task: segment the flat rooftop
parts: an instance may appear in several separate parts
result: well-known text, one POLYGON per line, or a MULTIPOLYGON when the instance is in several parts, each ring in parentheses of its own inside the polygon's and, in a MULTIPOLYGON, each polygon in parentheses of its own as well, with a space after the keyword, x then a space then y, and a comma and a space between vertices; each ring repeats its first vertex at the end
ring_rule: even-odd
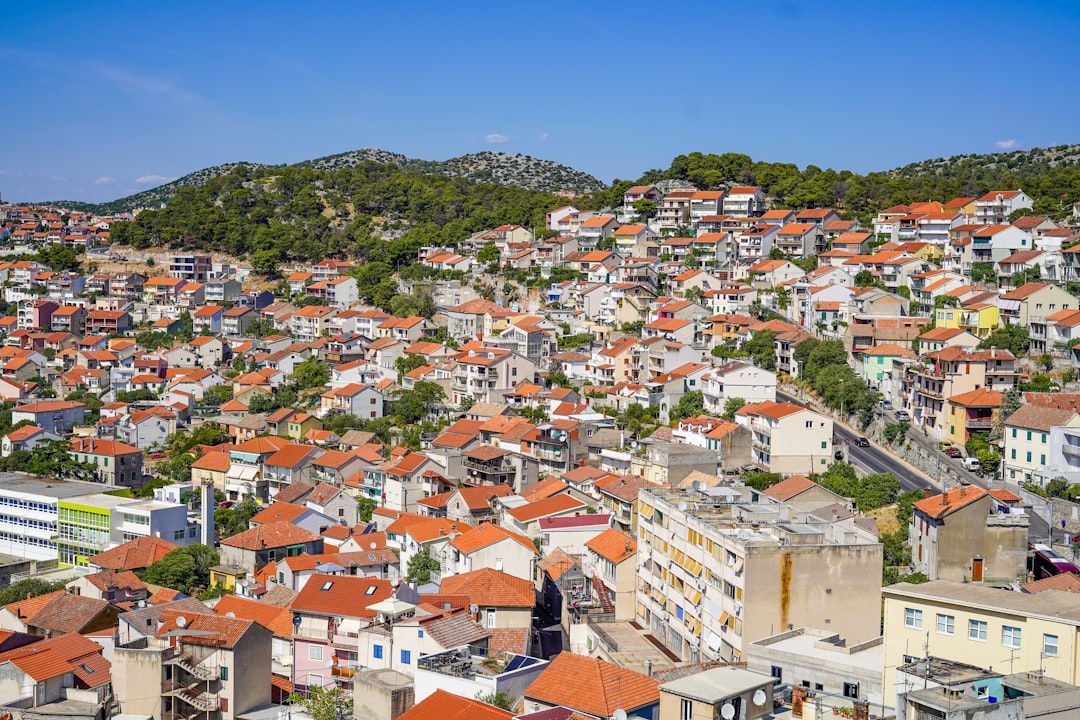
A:
POLYGON ((116 488, 98 483, 62 480, 50 478, 40 478, 22 473, 0 472, 0 495, 9 496, 15 494, 34 495, 62 499, 89 495, 116 488))
POLYGON ((719 667, 662 684, 659 690, 670 692, 707 703, 713 704, 730 697, 743 694, 764 686, 771 686, 775 680, 771 676, 735 667, 719 667))
POLYGON ((881 668, 883 664, 883 643, 879 641, 873 644, 865 643, 855 644, 853 649, 825 642, 826 638, 835 637, 836 633, 816 632, 809 631, 804 628, 757 641, 751 644, 753 648, 760 648, 762 652, 781 652, 829 663, 849 666, 854 670, 860 670, 864 668, 881 668))
POLYGON ((887 596, 906 597, 934 602, 941 602, 998 613, 1012 613, 1029 617, 1036 617, 1053 621, 1080 625, 1080 595, 1057 590, 1049 590, 1035 594, 1028 594, 993 588, 971 583, 962 583, 937 580, 922 584, 899 583, 882 589, 887 596))

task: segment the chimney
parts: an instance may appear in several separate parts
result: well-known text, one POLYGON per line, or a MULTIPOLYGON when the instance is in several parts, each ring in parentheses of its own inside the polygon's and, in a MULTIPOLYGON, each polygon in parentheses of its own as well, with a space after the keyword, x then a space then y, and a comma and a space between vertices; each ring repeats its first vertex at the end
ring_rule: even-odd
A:
POLYGON ((646 659, 645 664, 645 673, 647 677, 652 677, 653 672, 652 669, 652 659, 646 659))
POLYGON ((807 688, 800 686, 792 686, 791 712, 794 717, 803 717, 803 705, 808 692, 807 688))
POLYGON ((932 488, 928 487, 922 489, 923 499, 927 499, 932 497, 933 492, 932 488))
POLYGON ((214 495, 214 487, 212 483, 203 483, 201 490, 201 503, 200 518, 201 522, 200 535, 200 542, 208 547, 214 547, 216 540, 215 534, 214 511, 215 500, 214 495))
POLYGON ((869 705, 868 701, 862 700, 855 700, 853 704, 854 714, 854 720, 869 720, 869 705))

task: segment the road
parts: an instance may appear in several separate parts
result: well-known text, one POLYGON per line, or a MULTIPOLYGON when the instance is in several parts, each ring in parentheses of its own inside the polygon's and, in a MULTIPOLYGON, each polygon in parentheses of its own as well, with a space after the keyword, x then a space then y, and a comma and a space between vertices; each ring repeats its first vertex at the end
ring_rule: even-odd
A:
MULTIPOLYGON (((857 469, 865 473, 889 472, 899 479, 903 491, 930 488, 936 493, 941 492, 940 481, 912 468, 872 442, 869 447, 857 447, 853 441, 860 436, 838 423, 834 423, 834 436, 845 442, 835 447, 845 452, 845 459, 857 469)), ((954 475, 981 487, 986 488, 986 479, 964 470, 957 460, 953 460, 941 453, 942 466, 954 469, 954 475)), ((1046 542, 1048 531, 1047 523, 1041 516, 1030 513, 1029 538, 1031 542, 1046 542)), ((910 439, 934 452, 940 453, 935 444, 920 438, 916 440, 914 433, 909 433, 910 439)), ((789 394, 777 391, 777 400, 800 404, 804 402, 789 394)))

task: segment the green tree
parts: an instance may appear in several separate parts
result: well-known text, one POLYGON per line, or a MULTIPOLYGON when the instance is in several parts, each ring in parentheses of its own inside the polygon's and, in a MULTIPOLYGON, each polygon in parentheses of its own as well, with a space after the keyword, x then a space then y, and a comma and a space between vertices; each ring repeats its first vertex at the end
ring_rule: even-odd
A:
POLYGON ((689 417, 695 417, 704 412, 704 406, 703 393, 700 391, 691 391, 683 395, 672 409, 670 415, 670 420, 675 421, 689 417))
POLYGON ((421 355, 401 355, 395 361, 395 365, 398 375, 398 382, 401 383, 405 375, 414 370, 427 364, 426 358, 421 355))
POLYGON ((404 390, 399 393, 393 403, 391 410, 401 425, 415 424, 424 420, 437 411, 445 399, 445 392, 442 387, 436 383, 421 381, 415 383, 411 390, 404 390))
POLYGON ((1032 377, 1026 382, 1021 383, 1020 390, 1024 392, 1053 392, 1061 389, 1051 376, 1039 374, 1032 377))
POLYGON ((782 480, 782 476, 778 473, 752 470, 754 471, 749 471, 744 474, 744 483, 748 486, 760 491, 764 491, 769 487, 778 483, 782 480))
POLYGON ((799 348, 812 342, 814 344, 808 346, 808 352, 797 353, 806 355, 805 363, 799 366, 800 377, 812 385, 814 385, 818 374, 822 369, 832 367, 847 367, 848 354, 841 340, 829 340, 825 341, 807 340, 795 346, 795 352, 799 352, 799 348))
POLYGON ((722 415, 725 420, 734 421, 735 413, 747 404, 743 398, 735 397, 726 399, 722 415))
POLYGON ((247 495, 241 502, 228 508, 217 508, 214 513, 214 519, 218 538, 227 538, 249 529, 250 519, 259 512, 260 508, 252 495, 247 495))
POLYGON ((137 390, 125 391, 117 391, 116 396, 117 402, 126 403, 147 402, 157 400, 157 395, 148 389, 142 388, 137 390))
POLYGON ((358 507, 358 517, 360 521, 366 523, 370 522, 373 516, 373 512, 377 507, 377 501, 372 498, 362 497, 357 499, 358 507))
POLYGON ((504 690, 500 690, 493 693, 484 694, 483 692, 476 694, 475 699, 479 701, 499 708, 509 712, 513 710, 514 701, 514 697, 504 690))
POLYGON ((316 686, 311 686, 306 693, 292 693, 288 699, 289 703, 301 706, 313 720, 351 720, 354 716, 353 707, 354 703, 353 694, 338 687, 326 688, 316 686))
POLYGON ((328 381, 330 376, 328 364, 324 361, 312 356, 305 359, 294 368, 293 375, 293 382, 302 390, 310 389, 324 386, 328 381))
POLYGON ((32 577, 13 582, 0 590, 0 606, 64 589, 68 580, 49 581, 36 577, 32 577))
POLYGON ((188 595, 195 595, 209 587, 210 568, 219 564, 219 554, 215 549, 201 544, 195 544, 179 548, 168 553, 160 560, 150 565, 142 575, 144 582, 174 589, 188 595))
POLYGON ((869 474, 860 480, 855 494, 856 503, 859 510, 864 512, 888 505, 895 501, 900 489, 900 481, 891 473, 883 472, 869 474))
POLYGON ((489 243, 479 250, 476 257, 478 264, 490 267, 494 262, 496 266, 497 271, 497 265, 501 257, 501 253, 498 247, 493 243, 489 243))
POLYGON ((257 392, 249 396, 248 405, 248 411, 251 413, 270 413, 278 409, 283 406, 278 396, 274 394, 269 394, 257 392))
POLYGON ((78 462, 71 453, 71 448, 68 442, 64 440, 40 442, 31 450, 25 470, 30 474, 42 477, 89 480, 93 478, 95 473, 95 467, 92 463, 78 462))
POLYGON ((428 549, 424 548, 413 555, 409 560, 407 566, 407 579, 422 584, 430 582, 432 574, 439 571, 441 566, 438 560, 432 556, 428 549))
POLYGON ((857 496, 859 485, 858 477, 854 468, 850 465, 841 461, 836 461, 831 464, 828 469, 817 478, 817 482, 823 487, 843 497, 853 498, 857 496))
POLYGON ((642 218, 649 218, 656 212, 657 206, 656 202, 643 198, 634 202, 632 206, 636 214, 642 218))
POLYGON ((743 343, 742 349, 747 352, 754 364, 763 369, 773 371, 776 367, 776 357, 775 344, 776 332, 771 330, 761 330, 754 333, 751 338, 743 343))
POLYGON ((908 490, 900 493, 896 498, 896 515, 898 520, 905 525, 909 522, 914 510, 914 504, 923 498, 923 492, 916 490, 908 490))

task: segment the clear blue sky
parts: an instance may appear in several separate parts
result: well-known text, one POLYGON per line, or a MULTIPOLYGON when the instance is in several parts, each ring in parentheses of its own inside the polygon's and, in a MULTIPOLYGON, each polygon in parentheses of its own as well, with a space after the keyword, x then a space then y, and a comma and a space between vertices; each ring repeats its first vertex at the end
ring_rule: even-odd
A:
POLYGON ((832 3, 804 1, 575 2, 571 0, 479 2, 170 3, 142 2, 77 3, 37 1, 5 4, 0 59, 6 105, 0 123, 0 194, 10 200, 110 200, 207 166, 230 161, 293 162, 371 145, 425 159, 442 159, 486 149, 520 152, 565 163, 609 181, 667 165, 679 153, 738 151, 758 159, 870 171, 932 157, 1079 142, 1080 4, 1073 2, 832 3))

